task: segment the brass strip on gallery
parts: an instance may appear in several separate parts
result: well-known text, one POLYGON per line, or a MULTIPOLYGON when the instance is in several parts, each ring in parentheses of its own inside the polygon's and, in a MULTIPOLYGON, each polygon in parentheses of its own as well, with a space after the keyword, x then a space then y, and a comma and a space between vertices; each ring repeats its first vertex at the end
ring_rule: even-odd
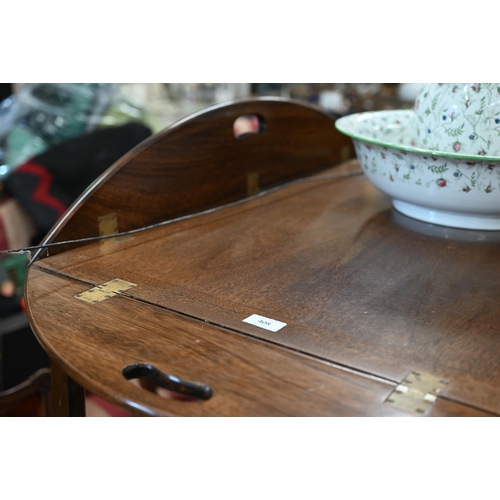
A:
POLYGON ((111 213, 106 215, 105 215, 98 218, 99 228, 99 232, 100 236, 106 236, 118 233, 118 228, 117 217, 116 213, 111 213))
POLYGON ((90 303, 98 303, 118 295, 123 292, 137 285, 117 278, 92 288, 84 292, 75 295, 74 297, 80 300, 90 303))
POLYGON ((434 404, 441 393, 449 384, 448 380, 430 374, 419 372, 412 372, 395 388, 387 398, 384 403, 402 411, 409 413, 416 416, 425 416, 434 404))
POLYGON ((347 162, 347 161, 351 159, 355 156, 350 145, 347 145, 342 147, 340 151, 341 163, 347 162))
MULTIPOLYGON (((99 230, 100 236, 108 236, 119 233, 117 217, 116 213, 112 213, 105 215, 98 218, 99 230)), ((115 243, 121 242, 132 238, 128 236, 119 236, 121 237, 112 238, 104 241, 105 244, 111 241, 115 243)))
POLYGON ((248 196, 252 196, 257 194, 260 192, 259 173, 257 172, 250 172, 252 173, 247 173, 247 194, 248 196))

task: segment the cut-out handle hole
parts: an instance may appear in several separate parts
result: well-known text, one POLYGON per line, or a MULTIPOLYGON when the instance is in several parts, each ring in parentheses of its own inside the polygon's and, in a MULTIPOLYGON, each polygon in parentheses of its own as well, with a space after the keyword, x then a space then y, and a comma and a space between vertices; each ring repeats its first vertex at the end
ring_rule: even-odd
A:
POLYGON ((265 129, 266 125, 264 119, 258 115, 252 115, 243 115, 237 118, 233 124, 233 134, 236 139, 242 139, 249 136, 253 135, 257 135, 263 133, 265 129))
POLYGON ((125 366, 122 370, 122 375, 128 380, 142 388, 165 398, 186 401, 204 401, 209 399, 213 396, 213 391, 209 386, 186 381, 162 372, 152 365, 145 363, 136 363, 125 366))

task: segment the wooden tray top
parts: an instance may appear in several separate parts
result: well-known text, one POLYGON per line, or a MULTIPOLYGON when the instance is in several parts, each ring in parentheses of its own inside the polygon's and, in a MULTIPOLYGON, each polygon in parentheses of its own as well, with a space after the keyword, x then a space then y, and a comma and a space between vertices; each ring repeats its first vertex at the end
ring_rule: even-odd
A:
MULTIPOLYGON (((326 392, 318 409, 311 401, 294 401, 292 408, 273 408, 269 414, 297 414, 304 405, 303 414, 339 414, 339 410, 326 395, 329 391, 323 379, 308 383, 305 368, 318 376, 318 370, 356 378, 382 390, 359 413, 392 414, 392 409, 380 404, 394 386, 413 370, 432 373, 451 381, 443 396, 446 400, 496 414, 500 411, 500 363, 496 360, 500 347, 500 336, 494 327, 500 319, 496 302, 500 292, 495 272, 500 270, 496 236, 455 230, 455 237, 424 234, 429 225, 419 225, 392 211, 389 200, 361 176, 300 183, 246 203, 114 241, 100 242, 52 256, 34 264, 30 296, 34 325, 52 349, 64 360, 68 368, 78 365, 87 385, 97 392, 110 397, 99 383, 99 367, 116 358, 115 378, 120 380, 122 367, 130 363, 150 362, 168 372, 207 384, 215 390, 213 399, 196 405, 185 404, 179 414, 267 414, 255 401, 257 395, 223 412, 215 403, 220 389, 214 379, 241 388, 245 373, 265 364, 266 355, 251 368, 245 353, 257 348, 300 365, 295 375, 275 361, 264 368, 270 384, 258 389, 263 398, 287 397, 286 384, 301 379, 305 390, 326 392), (124 295, 90 305, 72 297, 77 293, 116 278, 137 284, 124 295), (286 327, 274 333, 242 321, 253 313, 286 323, 286 327), (34 312, 37 307, 49 308, 56 317, 34 312), (209 342, 214 336, 224 343, 223 348, 209 342), (482 241, 458 241, 462 239, 486 238, 482 241)), ((357 413, 347 404, 346 414, 357 413)), ((357 162, 347 166, 357 170, 357 162)))
POLYGON ((114 213, 121 232, 192 214, 189 218, 121 238, 87 244, 74 244, 38 252, 28 275, 26 290, 27 308, 33 330, 52 359, 55 414, 82 414, 83 387, 133 413, 153 415, 409 415, 385 401, 411 372, 433 375, 447 384, 428 408, 427 415, 500 415, 500 311, 497 305, 500 294, 499 233, 453 230, 420 223, 394 212, 389 199, 372 186, 364 176, 325 177, 361 168, 355 160, 338 165, 352 154, 351 142, 336 132, 332 118, 312 107, 282 100, 260 99, 220 106, 181 122, 139 146, 107 171, 68 211, 48 235, 45 243, 96 236, 100 218, 114 213), (195 402, 164 398, 153 386, 132 384, 122 373, 125 366, 150 365, 170 376, 209 387, 213 394, 209 399, 195 402), (136 286, 97 303, 85 302, 74 296, 115 279, 128 281, 136 286), (241 139, 232 136, 235 118, 253 113, 261 125, 257 134, 241 139), (274 332, 243 321, 254 314, 287 324, 274 332), (248 197, 254 187, 263 191, 280 188, 259 197, 248 197), (205 208, 217 208, 198 216, 205 208))

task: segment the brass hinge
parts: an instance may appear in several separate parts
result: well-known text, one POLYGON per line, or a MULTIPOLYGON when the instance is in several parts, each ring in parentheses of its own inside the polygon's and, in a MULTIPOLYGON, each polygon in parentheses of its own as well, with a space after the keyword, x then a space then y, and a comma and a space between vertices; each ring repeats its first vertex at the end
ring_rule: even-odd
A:
POLYGON ((392 392, 384 402, 400 410, 419 416, 425 415, 432 407, 441 393, 449 384, 448 380, 430 374, 419 372, 411 372, 392 392))
POLYGON ((74 297, 80 300, 91 303, 98 303, 109 298, 116 296, 129 289, 136 286, 135 284, 122 280, 117 278, 92 288, 84 292, 75 295, 74 297))

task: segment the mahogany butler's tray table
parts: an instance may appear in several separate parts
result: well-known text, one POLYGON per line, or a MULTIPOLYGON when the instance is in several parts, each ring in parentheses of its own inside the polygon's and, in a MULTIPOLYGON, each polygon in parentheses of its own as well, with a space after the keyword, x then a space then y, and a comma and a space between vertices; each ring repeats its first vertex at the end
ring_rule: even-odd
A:
POLYGON ((373 187, 364 176, 331 176, 360 168, 352 156, 350 141, 335 131, 333 119, 312 107, 277 99, 259 99, 218 106, 185 120, 146 141, 110 168, 68 211, 46 238, 45 243, 93 237, 101 233, 123 232, 217 207, 225 207, 141 232, 97 242, 66 245, 39 252, 29 271, 26 288, 28 313, 33 330, 52 360, 53 410, 56 415, 84 415, 84 388, 137 415, 236 416, 484 416, 500 414, 500 317, 499 244, 496 234, 438 228, 411 220, 392 211, 389 199, 373 187), (235 139, 232 124, 242 115, 252 115, 260 123, 256 133, 235 139), (271 188, 269 194, 239 200, 271 188), (318 180, 289 182, 309 176, 318 180))

